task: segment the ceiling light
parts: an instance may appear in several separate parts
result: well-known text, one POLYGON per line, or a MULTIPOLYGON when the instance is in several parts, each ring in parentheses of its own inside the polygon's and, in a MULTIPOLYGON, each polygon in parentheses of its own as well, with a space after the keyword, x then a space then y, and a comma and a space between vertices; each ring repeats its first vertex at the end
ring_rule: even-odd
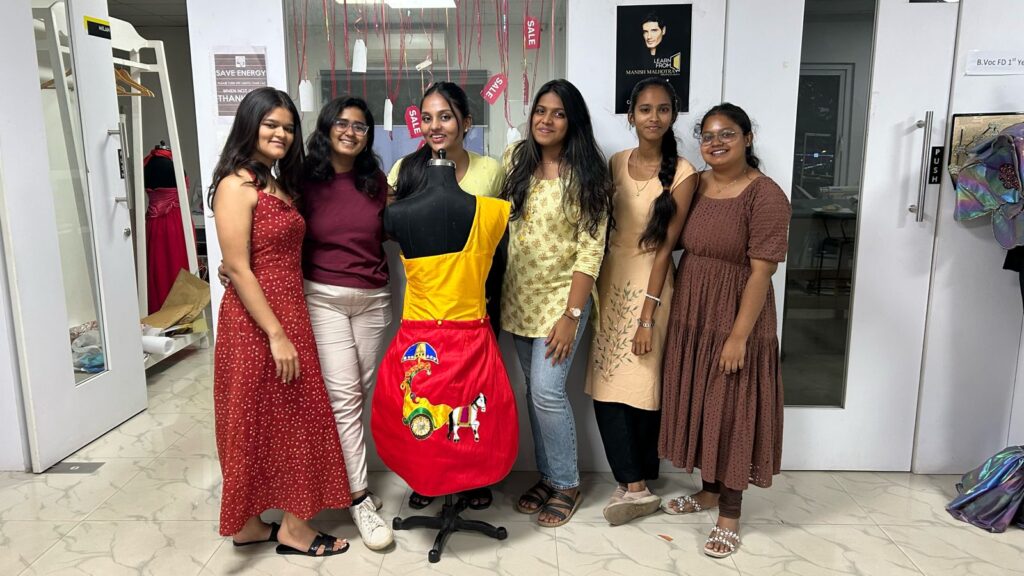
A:
MULTIPOLYGON (((441 9, 455 9, 456 5, 454 0, 383 0, 384 4, 393 9, 411 9, 415 8, 428 9, 434 8, 441 9)), ((382 0, 347 0, 348 4, 353 5, 359 4, 363 5, 370 4, 379 4, 382 0)), ((338 4, 345 4, 346 0, 334 0, 338 4)))

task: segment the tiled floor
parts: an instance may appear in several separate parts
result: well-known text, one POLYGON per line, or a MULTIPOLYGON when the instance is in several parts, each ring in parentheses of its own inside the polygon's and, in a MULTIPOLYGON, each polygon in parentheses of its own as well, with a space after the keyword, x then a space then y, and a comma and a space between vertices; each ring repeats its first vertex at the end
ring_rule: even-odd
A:
MULTIPOLYGON (((573 520, 561 529, 543 529, 512 509, 512 499, 534 479, 529 473, 514 473, 497 490, 495 507, 472 516, 507 526, 509 538, 499 543, 474 534, 454 534, 440 564, 430 565, 425 557, 434 537, 423 530, 396 532, 396 547, 382 554, 364 548, 346 510, 326 512, 317 518, 318 527, 353 540, 352 550, 341 556, 321 560, 276 555, 271 545, 237 549, 217 533, 220 480, 213 435, 209 351, 194 353, 150 375, 150 408, 70 458, 106 462, 92 475, 0 473, 0 575, 54 574, 114 576, 136 574, 179 576, 320 574, 325 575, 510 574, 527 576, 608 574, 633 576, 689 574, 807 575, 858 574, 1000 575, 1024 574, 1024 533, 1015 528, 996 536, 953 520, 942 508, 953 494, 955 477, 900 474, 801 472, 780 475, 770 490, 751 489, 745 497, 742 548, 730 559, 714 560, 699 552, 714 519, 707 513, 685 516, 654 515, 625 526, 609 527, 601 516, 602 505, 614 486, 609 474, 589 474, 584 479, 584 504, 573 520)), ((370 483, 385 502, 384 517, 410 513, 404 506, 409 489, 391 473, 373 473, 370 483)), ((694 478, 687 474, 667 474, 653 486, 659 494, 672 495, 695 489, 694 478)))

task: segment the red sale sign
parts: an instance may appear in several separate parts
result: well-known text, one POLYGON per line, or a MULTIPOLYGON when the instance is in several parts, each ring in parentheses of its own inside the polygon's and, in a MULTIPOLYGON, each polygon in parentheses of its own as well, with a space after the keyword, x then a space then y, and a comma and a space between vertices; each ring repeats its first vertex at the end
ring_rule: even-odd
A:
POLYGON ((405 112, 405 119, 410 138, 418 138, 422 136, 420 121, 420 112, 417 106, 413 105, 407 108, 405 112))
POLYGON ((481 96, 491 105, 495 104, 498 99, 506 88, 508 83, 507 78, 504 74, 498 73, 491 77, 481 92, 481 96))
POLYGON ((524 45, 527 50, 535 50, 540 48, 540 23, 537 18, 530 16, 526 16, 524 23, 524 45))

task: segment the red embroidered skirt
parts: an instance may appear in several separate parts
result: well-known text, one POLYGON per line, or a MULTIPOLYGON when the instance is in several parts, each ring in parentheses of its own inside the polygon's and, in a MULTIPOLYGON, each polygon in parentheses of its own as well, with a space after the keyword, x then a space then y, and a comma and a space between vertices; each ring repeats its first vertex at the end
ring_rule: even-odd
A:
POLYGON ((485 319, 470 321, 403 321, 382 360, 372 402, 371 430, 382 461, 406 481, 413 490, 427 496, 439 496, 491 485, 503 479, 510 470, 518 451, 518 418, 515 400, 489 320, 485 319))

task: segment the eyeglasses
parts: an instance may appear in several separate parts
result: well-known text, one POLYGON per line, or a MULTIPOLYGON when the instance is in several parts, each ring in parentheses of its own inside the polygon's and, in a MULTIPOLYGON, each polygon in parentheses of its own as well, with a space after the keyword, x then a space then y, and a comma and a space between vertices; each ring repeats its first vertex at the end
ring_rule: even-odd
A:
POLYGON ((708 132, 696 133, 695 137, 700 141, 701 145, 710 145, 716 138, 723 143, 729 143, 737 139, 739 135, 737 131, 730 129, 724 129, 717 132, 708 132))
POLYGON ((368 133, 370 127, 366 124, 361 122, 352 122, 347 119, 338 118, 332 121, 333 127, 343 133, 347 131, 350 126, 357 135, 364 135, 368 133))

